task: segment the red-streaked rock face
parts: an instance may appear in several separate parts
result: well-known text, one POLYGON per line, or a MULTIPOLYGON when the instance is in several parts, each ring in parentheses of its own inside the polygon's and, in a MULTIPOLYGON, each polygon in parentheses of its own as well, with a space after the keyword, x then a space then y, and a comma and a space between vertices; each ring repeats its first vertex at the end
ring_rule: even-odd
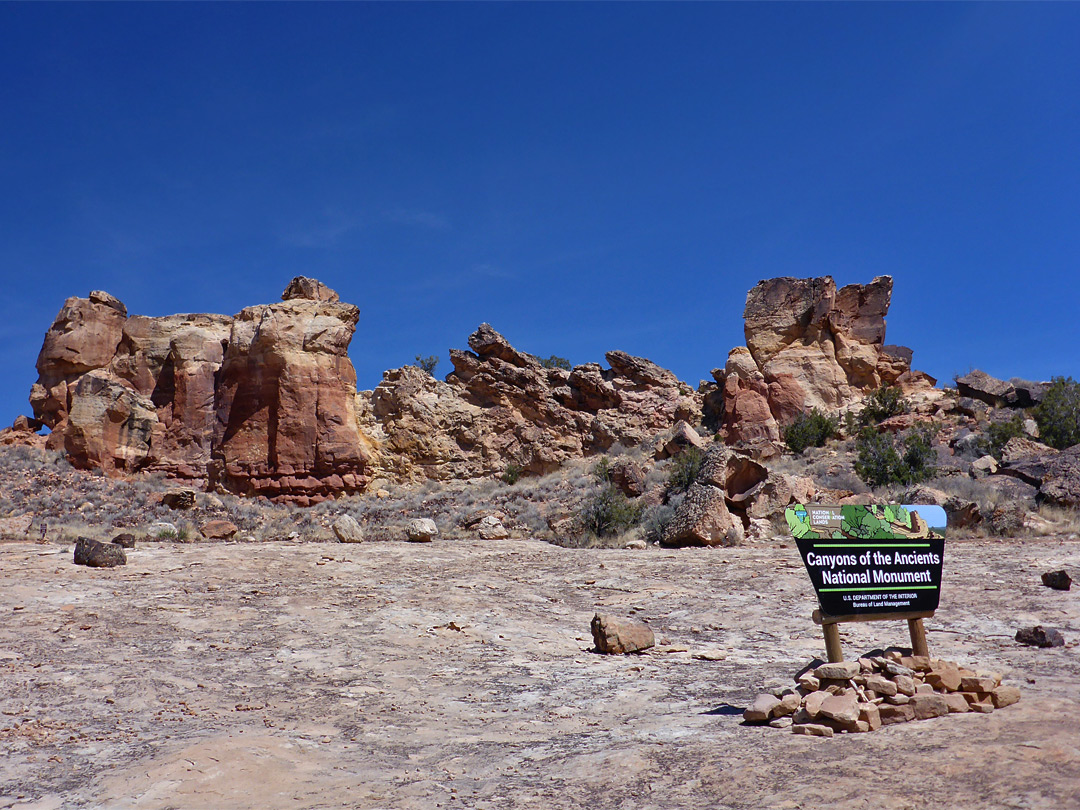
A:
POLYGON ((298 277, 287 287, 281 303, 247 308, 235 317, 207 314, 127 317, 125 306, 107 293, 93 292, 87 299, 69 298, 46 336, 38 362, 39 378, 30 395, 35 417, 50 428, 49 446, 64 450, 76 466, 101 468, 113 474, 156 469, 178 478, 198 480, 236 491, 308 504, 334 493, 362 491, 367 482, 365 467, 374 450, 357 425, 355 372, 346 354, 359 316, 355 307, 337 302, 337 293, 316 280, 298 277))
POLYGON ((364 470, 374 452, 357 427, 355 371, 346 353, 360 314, 355 306, 326 300, 326 287, 316 290, 324 301, 292 297, 280 303, 246 308, 235 317, 221 368, 215 406, 216 418, 210 479, 230 490, 307 504, 337 493, 361 492, 369 482, 364 470))
POLYGON ((70 409, 73 386, 82 374, 109 365, 120 342, 127 312, 123 304, 112 296, 100 291, 93 291, 88 298, 68 298, 47 332, 37 362, 39 379, 32 389, 30 397, 35 417, 52 429, 64 422, 70 409))
POLYGON ((152 468, 180 478, 197 479, 205 477, 210 459, 215 424, 214 413, 217 374, 223 362, 224 348, 231 330, 232 318, 223 315, 189 314, 154 318, 141 316, 130 316, 124 326, 122 339, 109 369, 117 377, 151 400, 157 412, 158 422, 152 442, 153 450, 152 468))

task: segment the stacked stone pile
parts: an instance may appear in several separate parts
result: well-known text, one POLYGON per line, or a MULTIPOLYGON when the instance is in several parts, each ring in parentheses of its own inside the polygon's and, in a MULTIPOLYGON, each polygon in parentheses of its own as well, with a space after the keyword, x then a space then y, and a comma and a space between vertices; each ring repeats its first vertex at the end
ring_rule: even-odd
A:
POLYGON ((1001 685, 1001 675, 995 672, 970 670, 955 663, 921 656, 903 656, 893 650, 881 656, 825 664, 798 674, 797 686, 759 695, 743 713, 748 723, 791 729, 794 733, 830 737, 837 733, 868 732, 890 724, 929 719, 953 713, 975 712, 986 713, 1011 705, 1020 699, 1019 688, 1001 685))

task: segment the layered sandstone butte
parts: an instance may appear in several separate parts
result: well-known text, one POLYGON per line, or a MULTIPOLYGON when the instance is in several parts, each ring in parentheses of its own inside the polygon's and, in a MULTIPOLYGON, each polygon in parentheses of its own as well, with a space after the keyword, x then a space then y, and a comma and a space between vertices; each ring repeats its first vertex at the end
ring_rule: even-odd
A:
POLYGON ((933 378, 910 369, 911 349, 885 345, 885 317, 890 306, 893 278, 884 275, 865 285, 848 285, 838 290, 832 277, 801 279, 786 277, 763 281, 749 291, 744 312, 746 345, 731 350, 725 368, 712 372, 722 391, 717 420, 728 443, 765 443, 779 441, 781 427, 801 412, 817 407, 831 413, 860 402, 868 392, 884 384, 896 384, 908 391, 935 385, 933 378))
POLYGON ((610 369, 593 362, 568 369, 545 367, 538 358, 518 350, 488 324, 482 324, 469 338, 470 351, 450 350, 454 371, 441 383, 416 367, 389 370, 371 396, 371 409, 364 422, 365 430, 381 440, 386 473, 401 479, 463 479, 503 472, 512 465, 527 473, 542 474, 557 470, 565 461, 607 451, 614 445, 635 446, 683 420, 697 423, 701 417, 700 397, 668 371, 645 359, 614 350, 606 355, 610 369))
POLYGON ((336 293, 317 282, 304 284, 297 278, 286 290, 281 303, 245 308, 234 318, 221 366, 215 402, 216 421, 209 476, 210 484, 222 483, 227 489, 244 494, 265 494, 272 498, 306 504, 334 494, 362 492, 369 480, 364 471, 374 451, 358 429, 356 405, 356 374, 347 353, 360 314, 355 306, 338 302, 336 293))
POLYGON ((366 484, 365 467, 372 450, 356 424, 355 373, 346 353, 359 316, 355 306, 337 303, 337 294, 315 280, 299 277, 291 282, 279 304, 248 308, 234 318, 221 315, 128 316, 123 303, 98 290, 87 298, 69 298, 47 333, 37 363, 39 378, 29 397, 37 420, 51 429, 48 446, 65 451, 75 466, 100 468, 109 473, 162 470, 173 477, 208 481, 234 491, 306 504, 339 492, 361 491, 366 484))

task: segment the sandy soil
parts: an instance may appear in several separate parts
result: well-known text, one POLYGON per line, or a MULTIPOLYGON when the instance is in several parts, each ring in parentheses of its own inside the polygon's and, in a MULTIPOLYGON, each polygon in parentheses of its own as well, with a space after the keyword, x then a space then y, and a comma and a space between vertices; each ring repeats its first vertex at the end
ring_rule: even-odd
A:
MULTIPOLYGON (((997 668, 1024 693, 1020 703, 989 715, 965 714, 824 740, 742 725, 741 711, 764 683, 785 680, 822 650, 820 632, 810 621, 813 593, 794 547, 666 551, 569 550, 532 541, 330 544, 308 543, 145 545, 130 552, 126 568, 94 571, 72 565, 70 547, 0 544, 0 808, 709 808, 1080 808, 1080 589, 1057 593, 1039 585, 1040 572, 1061 566, 1080 573, 1080 542, 1042 541, 948 544, 942 608, 928 624, 931 654, 981 668, 997 668), (612 657, 590 653, 589 620, 596 610, 648 620, 666 646, 644 655, 612 657), (1025 648, 1011 640, 1017 627, 1040 623, 1062 629, 1070 646, 1049 650, 1025 648)), ((904 624, 846 625, 845 648, 852 654, 906 640, 904 624)))

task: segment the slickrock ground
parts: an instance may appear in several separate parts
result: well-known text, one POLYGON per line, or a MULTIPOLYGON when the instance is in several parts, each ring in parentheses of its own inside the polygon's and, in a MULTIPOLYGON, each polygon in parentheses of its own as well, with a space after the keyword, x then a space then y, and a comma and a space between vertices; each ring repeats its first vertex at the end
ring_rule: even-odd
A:
MULTIPOLYGON (((402 543, 139 544, 121 569, 91 570, 72 565, 70 545, 0 544, 0 807, 41 808, 703 808, 1070 808, 1080 804, 1080 591, 1056 592, 1039 584, 1043 570, 1080 570, 1080 544, 1071 539, 948 543, 943 607, 929 625, 930 653, 970 666, 997 669, 1024 693, 1020 703, 988 715, 964 714, 823 740, 742 725, 741 711, 765 683, 790 676, 822 650, 810 584, 793 547, 666 551, 569 550, 534 541, 439 541, 421 546, 402 543), (590 652, 589 621, 596 610, 649 621, 662 645, 642 656, 603 656, 590 652), (1022 647, 1012 640, 1016 628, 1036 624, 1060 628, 1069 646, 1047 650, 1022 647)), ((851 655, 905 640, 905 624, 845 625, 845 650, 851 655)))

